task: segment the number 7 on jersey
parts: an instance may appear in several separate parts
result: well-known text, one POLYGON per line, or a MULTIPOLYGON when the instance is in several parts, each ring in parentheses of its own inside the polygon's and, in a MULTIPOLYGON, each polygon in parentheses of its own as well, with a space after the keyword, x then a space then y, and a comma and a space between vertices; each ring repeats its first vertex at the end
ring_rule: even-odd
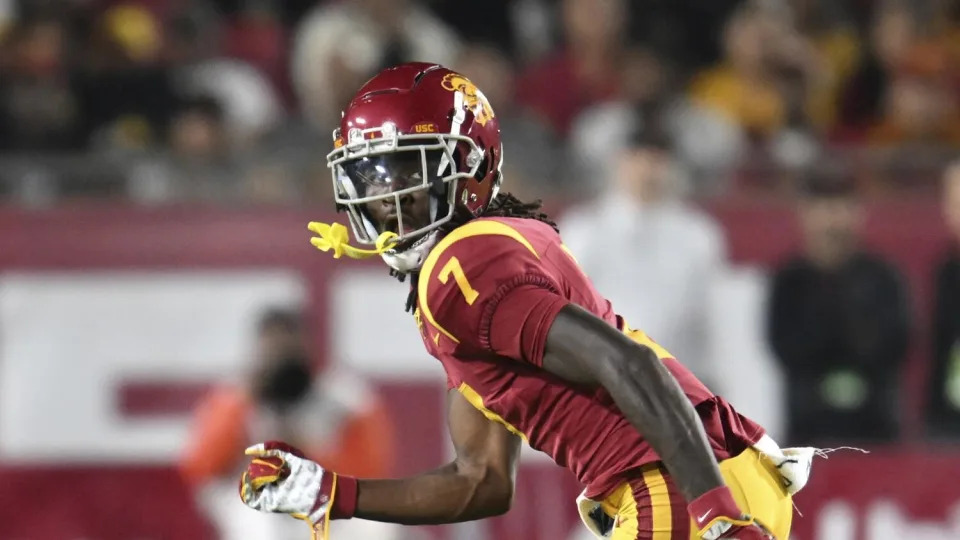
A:
POLYGON ((456 256, 452 256, 439 272, 438 277, 439 281, 443 284, 447 284, 452 273, 456 282, 468 305, 472 305, 480 294, 471 286, 465 275, 459 260, 456 256))

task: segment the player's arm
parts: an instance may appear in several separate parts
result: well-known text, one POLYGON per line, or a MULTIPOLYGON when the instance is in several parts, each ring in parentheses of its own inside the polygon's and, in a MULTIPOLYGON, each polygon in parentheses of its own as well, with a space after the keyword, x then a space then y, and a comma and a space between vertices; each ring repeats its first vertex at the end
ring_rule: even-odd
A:
POLYGON ((308 460, 297 450, 282 443, 271 442, 255 446, 249 453, 254 456, 241 482, 241 498, 249 506, 260 511, 286 513, 305 520, 317 527, 325 527, 328 519, 361 518, 409 525, 454 523, 498 515, 506 512, 511 506, 520 440, 501 425, 488 420, 454 389, 448 393, 448 420, 457 459, 444 467, 405 479, 360 480, 337 475, 308 460))
POLYGON ((610 394, 624 415, 643 435, 660 457, 687 500, 692 500, 724 483, 699 417, 677 382, 652 349, 631 339, 601 319, 573 304, 567 304, 557 315, 547 333, 542 368, 571 382, 603 386, 610 394))
POLYGON ((500 424, 490 421, 477 410, 456 390, 450 390, 447 398, 449 428, 456 454, 454 461, 439 469, 406 479, 384 480, 360 480, 356 516, 365 519, 406 524, 437 524, 461 522, 499 515, 508 511, 512 502, 517 462, 521 440, 500 424))
POLYGON ((556 314, 547 332, 542 368, 571 382, 604 386, 625 416, 643 435, 657 453, 688 502, 688 512, 696 523, 699 538, 713 540, 721 538, 758 539, 770 537, 750 517, 743 514, 725 484, 696 411, 674 378, 652 349, 634 341, 601 319, 573 304, 567 304, 556 314))

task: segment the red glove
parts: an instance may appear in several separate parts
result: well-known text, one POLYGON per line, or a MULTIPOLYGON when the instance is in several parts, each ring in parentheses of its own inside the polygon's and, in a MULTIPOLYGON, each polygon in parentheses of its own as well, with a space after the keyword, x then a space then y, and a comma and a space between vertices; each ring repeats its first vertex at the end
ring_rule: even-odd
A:
POLYGON ((309 523, 314 531, 326 537, 329 520, 350 518, 355 513, 357 498, 357 479, 340 475, 325 470, 318 464, 306 458, 300 450, 281 442, 270 441, 249 447, 244 453, 253 457, 240 481, 240 497, 247 506, 262 512, 285 513, 309 523))
POLYGON ((704 540, 774 540, 773 535, 756 523, 752 517, 742 512, 737 505, 730 491, 725 485, 714 489, 700 496, 688 505, 688 511, 698 529, 697 538, 704 540))

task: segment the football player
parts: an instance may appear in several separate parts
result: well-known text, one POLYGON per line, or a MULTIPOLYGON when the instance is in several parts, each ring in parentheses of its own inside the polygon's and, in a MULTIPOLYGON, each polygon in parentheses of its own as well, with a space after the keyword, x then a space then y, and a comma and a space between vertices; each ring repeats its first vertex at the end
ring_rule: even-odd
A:
POLYGON ((510 509, 521 441, 543 452, 574 473, 586 488, 577 502, 584 524, 599 537, 620 540, 767 539, 787 540, 792 518, 791 494, 805 484, 813 449, 782 449, 756 424, 710 391, 662 347, 618 316, 609 302, 599 295, 563 244, 554 224, 534 205, 500 192, 503 156, 496 113, 479 89, 466 77, 436 64, 408 63, 382 71, 363 86, 345 109, 328 158, 338 210, 346 211, 355 239, 369 248, 350 246, 344 225, 310 223, 316 247, 357 258, 380 254, 395 277, 411 279, 407 310, 412 311, 427 351, 441 362, 447 375, 449 428, 457 458, 440 468, 406 479, 355 479, 327 470, 284 443, 270 441, 247 449, 252 459, 241 481, 241 499, 255 510, 287 513, 307 521, 317 535, 324 535, 329 519, 359 518, 407 524, 445 524, 499 515, 510 509))

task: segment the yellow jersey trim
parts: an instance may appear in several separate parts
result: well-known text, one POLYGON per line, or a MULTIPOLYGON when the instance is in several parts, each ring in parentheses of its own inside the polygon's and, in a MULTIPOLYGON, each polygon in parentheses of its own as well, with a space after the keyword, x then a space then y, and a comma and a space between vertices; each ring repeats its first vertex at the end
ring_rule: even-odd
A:
POLYGON ((670 352, 660 345, 655 342, 644 332, 640 330, 636 330, 629 328, 625 323, 623 332, 631 339, 637 343, 645 346, 654 351, 654 352, 660 360, 667 358, 676 358, 670 352))
POLYGON ((421 301, 422 314, 431 325, 456 343, 460 342, 456 337, 437 323, 429 307, 427 293, 434 269, 443 252, 459 240, 482 235, 497 235, 506 236, 517 241, 539 259, 539 255, 529 241, 517 230, 499 221, 487 220, 479 220, 469 222, 455 229, 441 240, 430 252, 421 269, 418 285, 418 295, 421 301))
POLYGON ((480 395, 471 387, 465 383, 461 383, 458 390, 467 400, 470 404, 484 415, 487 419, 505 426, 507 430, 521 438, 525 442, 529 444, 527 436, 514 426, 504 420, 501 416, 486 408, 480 395))
POLYGON ((580 264, 578 260, 571 250, 565 244, 561 243, 560 247, 574 262, 576 264, 579 266, 580 264))

